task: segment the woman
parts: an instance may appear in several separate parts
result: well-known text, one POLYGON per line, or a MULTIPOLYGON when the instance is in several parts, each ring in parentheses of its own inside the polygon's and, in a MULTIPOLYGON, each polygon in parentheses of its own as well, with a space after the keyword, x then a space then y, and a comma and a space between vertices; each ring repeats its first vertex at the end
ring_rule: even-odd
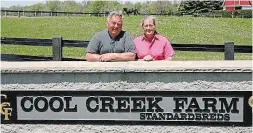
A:
POLYGON ((143 61, 162 60, 171 60, 173 56, 175 53, 170 43, 166 37, 164 37, 156 32, 156 30, 155 26, 156 26, 155 22, 155 18, 151 16, 147 16, 149 17, 146 17, 142 20, 141 25, 143 29, 144 33, 145 34, 134 39, 134 41, 136 48, 138 59, 145 60, 143 61))

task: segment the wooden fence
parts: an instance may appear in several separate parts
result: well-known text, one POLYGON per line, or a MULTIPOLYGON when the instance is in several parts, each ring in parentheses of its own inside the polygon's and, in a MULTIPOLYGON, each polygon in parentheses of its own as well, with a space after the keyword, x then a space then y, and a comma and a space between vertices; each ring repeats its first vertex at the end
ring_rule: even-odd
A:
POLYGON ((93 13, 75 12, 63 12, 47 11, 30 11, 14 10, 0 10, 1 11, 1 15, 6 17, 7 16, 19 16, 17 17, 26 16, 35 17, 52 16, 77 16, 86 15, 93 16, 91 15, 98 16, 106 16, 110 13, 109 12, 93 13))
MULTIPOLYGON (((47 39, 29 38, 13 38, 1 37, 1 42, 2 44, 15 45, 21 45, 42 46, 52 46, 52 53, 53 57, 44 57, 32 56, 20 55, 16 55, 16 57, 21 58, 23 58, 23 60, 35 59, 40 60, 51 60, 55 61, 70 60, 84 60, 86 59, 81 59, 63 58, 63 53, 62 48, 65 47, 79 47, 86 48, 88 45, 89 41, 71 40, 65 40, 61 37, 58 36, 51 39, 47 39)), ((240 46, 234 45, 234 42, 225 42, 224 45, 201 44, 172 44, 173 49, 177 50, 178 51, 192 51, 213 52, 224 52, 224 59, 227 60, 234 60, 234 53, 252 53, 252 46, 246 46, 238 45, 240 46)), ((1 59, 2 61, 2 58, 7 58, 6 55, 0 54, 2 55, 1 59)))
MULTIPOLYGON (((56 16, 68 16, 66 17, 75 16, 83 16, 85 15, 90 17, 91 16, 101 16, 105 17, 108 16, 109 12, 110 11, 100 12, 92 12, 94 13, 88 12, 65 12, 47 11, 33 11, 15 10, 6 10, 2 9, 0 10, 2 18, 3 17, 11 16, 15 16, 22 17, 20 16, 33 17, 40 17, 51 16, 49 17, 56 16)), ((175 12, 171 12, 167 13, 152 13, 144 14, 140 13, 135 15, 142 15, 143 16, 147 15, 162 16, 184 16, 203 17, 209 17, 213 18, 222 17, 232 17, 233 19, 234 15, 232 14, 226 14, 225 16, 220 13, 211 12, 205 13, 194 13, 194 14, 175 12)), ((243 15, 238 15, 235 17, 242 18, 252 18, 252 16, 250 17, 247 15, 245 15, 241 14, 243 15)), ((129 15, 133 15, 135 14, 131 13, 129 15)), ((124 15, 128 16, 127 15, 127 14, 124 15)))
MULTIPOLYGON (((92 16, 109 16, 107 15, 111 12, 108 11, 104 12, 92 12, 94 13, 88 12, 64 12, 46 11, 33 11, 15 10, 3 10, 2 8, 1 12, 1 16, 3 17, 12 16, 16 16, 20 17, 23 16, 34 17, 38 17, 51 16, 49 17, 56 16, 81 16, 85 15, 92 16)), ((169 12, 171 13, 163 13, 165 14, 159 13, 161 14, 156 13, 144 14, 137 14, 140 15, 150 15, 167 16, 183 16, 183 14, 179 13, 169 12)), ((129 15, 133 15, 135 14, 131 13, 129 15)), ((126 17, 127 15, 126 13, 126 17)))

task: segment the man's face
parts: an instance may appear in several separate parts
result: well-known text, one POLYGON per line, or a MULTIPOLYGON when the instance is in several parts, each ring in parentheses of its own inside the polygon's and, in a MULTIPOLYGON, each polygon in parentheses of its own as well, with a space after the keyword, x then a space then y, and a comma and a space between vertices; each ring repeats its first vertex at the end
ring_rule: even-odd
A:
POLYGON ((152 19, 148 19, 144 21, 143 26, 144 33, 146 36, 146 37, 150 38, 148 37, 153 37, 153 36, 155 32, 155 27, 154 23, 152 19))
POLYGON ((121 32, 122 28, 123 20, 122 22, 122 17, 118 16, 112 16, 107 22, 107 27, 109 32, 112 38, 113 36, 113 38, 116 37, 121 32))

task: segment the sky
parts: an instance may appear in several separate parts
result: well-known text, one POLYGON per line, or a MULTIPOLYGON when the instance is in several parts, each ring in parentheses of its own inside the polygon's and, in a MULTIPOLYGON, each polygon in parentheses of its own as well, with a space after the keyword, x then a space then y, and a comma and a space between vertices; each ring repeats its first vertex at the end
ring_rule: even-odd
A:
MULTIPOLYGON (((41 2, 45 3, 46 0, 1 0, 1 7, 5 7, 7 8, 14 5, 25 6, 33 5, 34 4, 41 2)), ((122 2, 125 1, 130 1, 134 3, 134 2, 139 1, 137 2, 144 1, 148 1, 146 0, 117 0, 122 2)), ((83 0, 76 0, 74 1, 80 2, 83 0)), ((64 0, 59 0, 62 1, 64 0)))
POLYGON ((35 4, 39 2, 43 2, 45 0, 1 0, 1 7, 9 7, 14 5, 27 6, 35 4))

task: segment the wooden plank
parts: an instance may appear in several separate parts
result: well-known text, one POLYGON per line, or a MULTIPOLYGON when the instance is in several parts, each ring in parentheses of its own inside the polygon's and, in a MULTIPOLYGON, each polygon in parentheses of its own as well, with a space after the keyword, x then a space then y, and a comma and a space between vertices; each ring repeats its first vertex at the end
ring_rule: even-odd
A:
POLYGON ((234 42, 225 42, 224 47, 225 45, 224 59, 227 60, 234 60, 234 42))
POLYGON ((1 37, 1 43, 3 44, 18 45, 25 45, 40 46, 52 46, 52 39, 45 39, 29 38, 11 38, 1 37))
POLYGON ((62 37, 56 36, 58 37, 54 37, 52 40, 53 48, 52 47, 53 59, 55 61, 61 61, 62 59, 62 45, 63 47, 62 37))
MULTIPOLYGON (((211 52, 224 52, 224 45, 205 44, 171 44, 173 48, 174 49, 180 51, 192 51, 211 52)), ((2 44, 17 45, 22 45, 41 46, 52 46, 52 41, 51 39, 47 39, 29 38, 11 38, 3 37, 1 38, 1 42, 2 44)), ((73 40, 62 40, 63 46, 64 47, 79 47, 86 48, 88 45, 89 41, 73 40)), ((238 46, 234 46, 234 52, 239 53, 252 53, 252 46, 240 45, 236 45, 238 46)))
POLYGON ((51 61, 52 59, 52 57, 35 56, 25 55, 9 54, 1 54, 1 61, 51 61))
POLYGON ((71 40, 64 40, 63 42, 63 46, 66 47, 78 47, 87 48, 87 47, 89 43, 89 41, 85 41, 71 40))
POLYGON ((234 49, 234 51, 237 53, 252 53, 252 46, 246 46, 242 45, 241 47, 241 45, 237 46, 235 44, 234 49))
POLYGON ((196 51, 211 52, 224 52, 224 46, 222 45, 205 44, 171 44, 173 48, 173 49, 181 51, 196 51))
MULTIPOLYGON (((52 61, 52 57, 38 56, 23 55, 11 54, 1 54, 1 61, 52 61)), ((67 58, 62 58, 63 61, 87 61, 84 59, 68 58, 67 58)))

